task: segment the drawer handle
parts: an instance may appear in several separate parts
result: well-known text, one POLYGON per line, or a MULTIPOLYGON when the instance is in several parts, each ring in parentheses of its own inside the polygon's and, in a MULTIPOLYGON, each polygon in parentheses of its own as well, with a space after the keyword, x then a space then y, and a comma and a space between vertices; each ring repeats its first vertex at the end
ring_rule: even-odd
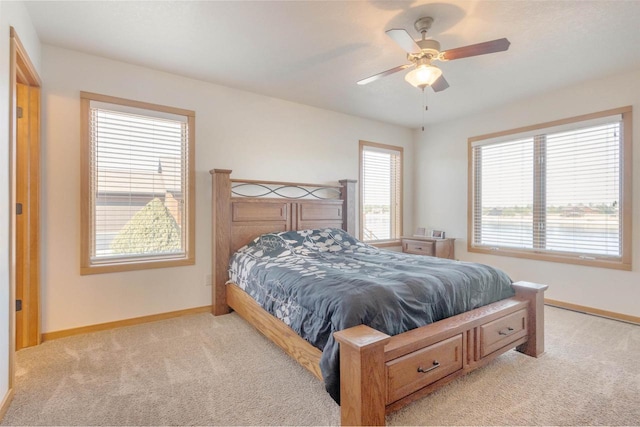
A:
POLYGON ((423 373, 427 373, 439 367, 440 367, 440 363, 438 361, 434 360, 433 365, 432 367, 425 369, 421 368, 423 367, 418 367, 417 371, 423 373))
POLYGON ((499 335, 508 335, 515 330, 513 329, 515 328, 509 327, 505 330, 498 331, 499 335))
POLYGON ((421 247, 416 247, 416 250, 423 250, 423 248, 421 247))

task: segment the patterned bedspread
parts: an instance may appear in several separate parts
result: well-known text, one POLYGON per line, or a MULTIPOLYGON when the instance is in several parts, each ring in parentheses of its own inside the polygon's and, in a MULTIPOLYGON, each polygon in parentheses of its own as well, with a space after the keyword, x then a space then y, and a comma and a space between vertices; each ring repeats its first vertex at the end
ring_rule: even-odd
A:
POLYGON ((339 403, 339 348, 333 337, 333 332, 361 324, 366 325, 390 335, 395 335, 514 295, 510 278, 500 270, 484 265, 382 250, 362 243, 340 229, 321 229, 265 234, 235 253, 230 260, 230 280, 244 290, 266 310, 284 322, 310 343, 323 351, 320 364, 327 391, 339 403))

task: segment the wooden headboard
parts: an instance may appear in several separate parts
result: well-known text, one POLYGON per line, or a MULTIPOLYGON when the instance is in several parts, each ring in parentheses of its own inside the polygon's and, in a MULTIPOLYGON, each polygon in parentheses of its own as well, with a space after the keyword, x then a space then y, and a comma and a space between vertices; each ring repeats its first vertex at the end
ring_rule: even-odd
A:
POLYGON ((238 249, 265 233, 328 227, 341 228, 355 236, 355 180, 341 180, 339 186, 270 181, 241 180, 231 179, 231 170, 214 169, 210 171, 212 176, 212 311, 214 315, 228 314, 229 308, 226 303, 226 292, 225 285, 228 279, 228 266, 231 255, 238 249), (239 195, 235 188, 250 185, 265 189, 262 195, 248 196, 239 195), (335 192, 338 198, 324 198, 317 195, 318 191, 335 192), (285 195, 287 189, 298 189, 303 195, 285 195), (279 197, 266 197, 272 194, 279 197))

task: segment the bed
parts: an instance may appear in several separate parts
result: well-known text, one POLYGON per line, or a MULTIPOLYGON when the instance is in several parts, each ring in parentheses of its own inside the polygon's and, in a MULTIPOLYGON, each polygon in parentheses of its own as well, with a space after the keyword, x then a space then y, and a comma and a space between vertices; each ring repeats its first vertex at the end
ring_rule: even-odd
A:
MULTIPOLYGON (((507 293, 499 291, 490 302, 473 303, 474 308, 422 326, 410 325, 408 331, 399 333, 382 324, 367 322, 377 328, 351 322, 330 336, 339 347, 338 369, 339 373, 339 390, 331 395, 340 399, 342 425, 384 425, 386 415, 443 386, 456 378, 484 365, 499 355, 513 348, 535 358, 544 353, 543 316, 543 294, 548 286, 524 282, 515 282, 507 293)), ((348 250, 359 244, 360 252, 373 252, 368 246, 349 239, 349 235, 355 235, 355 180, 341 180, 339 186, 231 179, 231 170, 213 169, 212 173, 213 267, 212 311, 214 315, 223 315, 233 310, 282 348, 319 379, 327 379, 327 361, 314 339, 302 339, 293 329, 300 330, 300 325, 291 325, 287 316, 267 311, 250 295, 241 273, 230 271, 234 281, 229 281, 229 264, 246 262, 276 239, 283 239, 300 249, 311 228, 330 236, 333 247, 339 252, 335 239, 340 240, 348 250), (238 249, 248 246, 254 252, 240 262, 234 254, 238 249), (248 194, 241 191, 246 186, 261 189, 248 194), (266 233, 269 239, 251 243, 266 233), (339 197, 324 196, 333 192, 339 197)), ((412 269, 420 257, 414 255, 403 268, 412 269)), ((440 268, 440 260, 433 259, 440 268)))

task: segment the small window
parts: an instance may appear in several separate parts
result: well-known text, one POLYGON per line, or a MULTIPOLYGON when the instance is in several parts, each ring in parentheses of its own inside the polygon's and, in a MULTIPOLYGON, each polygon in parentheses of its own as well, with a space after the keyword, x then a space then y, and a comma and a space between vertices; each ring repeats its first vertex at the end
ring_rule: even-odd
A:
POLYGON ((82 157, 81 168, 82 214, 81 227, 82 249, 81 274, 89 274, 195 264, 194 220, 195 216, 194 145, 195 113, 191 111, 82 92, 81 96, 82 122, 82 157))
POLYGON ((470 192, 469 251, 622 269, 631 269, 631 135, 629 131, 631 120, 631 107, 619 109, 470 139, 469 146, 471 159, 470 192))
POLYGON ((399 147, 360 141, 360 210, 361 214, 360 223, 360 237, 362 241, 374 243, 394 242, 400 239, 402 232, 402 160, 403 148, 399 147))

